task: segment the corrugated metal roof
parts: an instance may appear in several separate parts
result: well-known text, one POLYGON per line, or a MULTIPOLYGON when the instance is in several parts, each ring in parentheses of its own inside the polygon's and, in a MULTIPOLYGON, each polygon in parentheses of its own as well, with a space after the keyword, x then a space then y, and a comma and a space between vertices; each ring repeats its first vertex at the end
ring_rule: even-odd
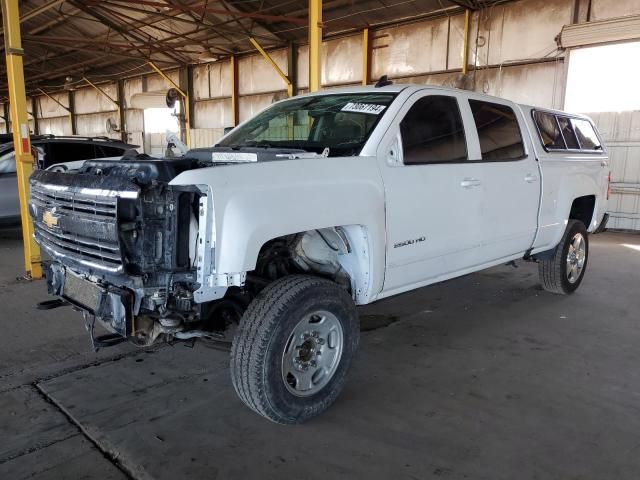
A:
MULTIPOLYGON (((306 43, 308 0, 66 0, 31 0, 21 2, 22 31, 25 53, 24 64, 27 89, 32 92, 38 88, 57 89, 77 83, 84 75, 97 81, 130 76, 148 71, 145 62, 152 59, 161 69, 204 62, 254 50, 247 38, 253 36, 265 47, 283 46, 291 42, 306 43)), ((475 0, 325 0, 323 11, 323 33, 325 37, 377 25, 410 20, 433 14, 447 14, 463 7, 477 8, 489 2, 475 0)), ((4 70, 0 75, 6 79, 4 70)))

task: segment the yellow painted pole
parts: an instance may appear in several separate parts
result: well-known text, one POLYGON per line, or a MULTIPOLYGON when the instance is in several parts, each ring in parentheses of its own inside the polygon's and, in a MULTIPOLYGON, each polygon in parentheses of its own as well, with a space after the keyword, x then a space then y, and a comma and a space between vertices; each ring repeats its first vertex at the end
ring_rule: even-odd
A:
POLYGON ((322 0, 309 0, 309 79, 309 88, 311 92, 319 91, 321 87, 321 59, 322 29, 322 0))
POLYGON ((34 160, 31 151, 24 79, 23 63, 22 59, 24 52, 21 46, 20 24, 18 0, 1 0, 2 8, 8 84, 16 164, 24 251, 24 265, 27 277, 35 279, 42 277, 40 250, 33 237, 34 231, 28 208, 29 186, 29 177, 33 169, 34 160))
POLYGON ((191 148, 191 131, 190 114, 189 97, 187 93, 185 92, 169 77, 159 68, 153 62, 149 61, 148 64, 162 77, 176 89, 183 99, 183 103, 185 119, 186 141, 188 147, 191 148))
POLYGON ((470 10, 466 8, 465 12, 464 23, 464 29, 463 52, 463 56, 462 73, 465 74, 468 72, 468 56, 469 52, 470 22, 470 10))
POLYGON ((287 75, 283 72, 277 64, 272 58, 262 47, 255 38, 251 37, 250 36, 249 40, 258 51, 265 59, 274 69, 283 80, 287 87, 287 92, 289 97, 293 97, 293 85, 291 81, 287 75))
POLYGON ((363 28, 362 49, 362 85, 367 86, 369 82, 370 72, 370 45, 369 28, 363 28))
POLYGON ((238 72, 238 64, 236 56, 231 56, 230 59, 231 85, 232 90, 231 93, 231 97, 232 119, 234 128, 239 124, 239 95, 238 72))

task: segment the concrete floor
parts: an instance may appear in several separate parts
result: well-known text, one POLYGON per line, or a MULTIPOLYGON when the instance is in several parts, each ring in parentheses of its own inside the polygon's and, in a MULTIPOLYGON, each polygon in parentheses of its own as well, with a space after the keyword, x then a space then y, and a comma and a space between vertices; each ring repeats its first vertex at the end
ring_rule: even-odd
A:
POLYGON ((191 349, 182 344, 144 352, 125 345, 93 354, 79 316, 70 310, 36 311, 32 304, 46 298, 44 282, 25 283, 14 278, 22 272, 18 229, 0 230, 0 433, 0 479, 109 479, 350 478, 545 479, 638 479, 640 470, 640 235, 606 233, 591 238, 591 258, 584 284, 573 297, 554 296, 539 289, 535 264, 496 268, 392 298, 360 310, 364 333, 348 386, 330 411, 302 426, 278 426, 255 415, 237 400, 229 379, 227 352, 197 344, 191 349))

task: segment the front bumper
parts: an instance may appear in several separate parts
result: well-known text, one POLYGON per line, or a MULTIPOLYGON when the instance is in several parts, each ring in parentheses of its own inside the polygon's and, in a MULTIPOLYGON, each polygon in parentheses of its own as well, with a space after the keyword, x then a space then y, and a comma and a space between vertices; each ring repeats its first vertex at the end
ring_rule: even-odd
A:
POLYGON ((130 291, 110 285, 105 286, 89 280, 85 277, 79 275, 58 263, 53 263, 46 266, 45 271, 49 293, 60 297, 70 303, 76 308, 93 316, 97 319, 111 331, 125 337, 132 335, 133 331, 133 316, 134 296, 130 291))

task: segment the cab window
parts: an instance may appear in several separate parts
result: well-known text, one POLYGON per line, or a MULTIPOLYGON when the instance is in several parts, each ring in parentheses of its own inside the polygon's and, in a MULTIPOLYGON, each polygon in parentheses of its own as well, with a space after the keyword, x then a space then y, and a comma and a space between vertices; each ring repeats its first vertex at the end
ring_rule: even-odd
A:
POLYGON ((482 156, 482 160, 491 161, 500 161, 517 160, 523 158, 525 154, 523 141, 516 115, 512 108, 504 105, 489 102, 474 100, 469 101, 478 134, 482 156))
POLYGON ((466 143, 463 124, 457 100, 453 97, 434 95, 420 98, 413 105, 405 116, 400 125, 402 139, 404 164, 421 164, 463 161, 467 159, 466 143))

